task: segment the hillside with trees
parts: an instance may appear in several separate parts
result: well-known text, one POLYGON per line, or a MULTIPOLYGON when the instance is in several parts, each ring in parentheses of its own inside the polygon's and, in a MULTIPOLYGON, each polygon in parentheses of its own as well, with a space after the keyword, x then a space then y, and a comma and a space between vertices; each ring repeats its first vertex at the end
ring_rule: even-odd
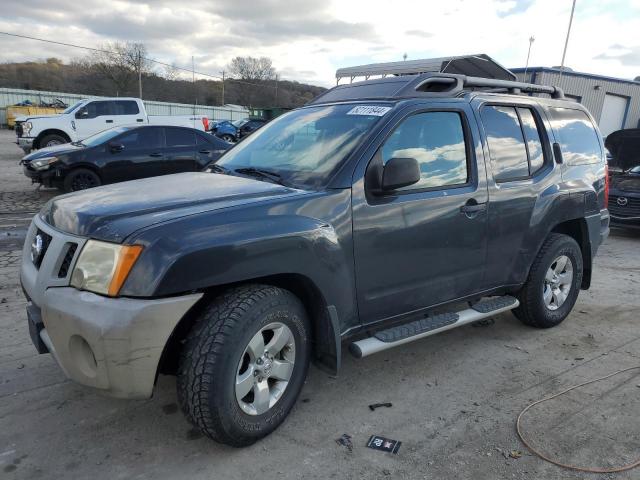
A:
POLYGON ((66 64, 54 57, 44 61, 0 64, 0 87, 28 89, 103 96, 139 96, 139 75, 142 81, 142 97, 146 100, 208 105, 237 104, 255 108, 272 107, 294 108, 304 104, 323 92, 325 88, 279 79, 270 58, 235 57, 226 68, 223 100, 223 84, 221 80, 197 78, 193 82, 190 73, 171 65, 163 64, 148 59, 146 49, 143 44, 122 43, 110 43, 100 50, 66 64))

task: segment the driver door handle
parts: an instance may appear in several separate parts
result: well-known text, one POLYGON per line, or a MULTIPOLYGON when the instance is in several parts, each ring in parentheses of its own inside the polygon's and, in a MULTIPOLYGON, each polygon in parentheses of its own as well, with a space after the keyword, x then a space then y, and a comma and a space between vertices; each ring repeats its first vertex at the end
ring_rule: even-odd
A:
POLYGON ((480 213, 486 210, 487 206, 487 203, 477 203, 475 200, 471 199, 464 205, 460 207, 460 210, 466 217, 471 219, 476 217, 480 213))
POLYGON ((154 157, 161 157, 162 155, 162 153, 156 152, 149 154, 149 156, 154 157))

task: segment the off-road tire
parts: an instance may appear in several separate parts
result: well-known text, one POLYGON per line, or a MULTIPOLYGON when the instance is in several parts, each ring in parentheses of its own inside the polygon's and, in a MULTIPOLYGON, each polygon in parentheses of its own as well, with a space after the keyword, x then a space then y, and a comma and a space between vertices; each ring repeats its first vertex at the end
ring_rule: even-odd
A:
POLYGON ((580 289, 583 273, 583 260, 580 247, 573 238, 563 234, 551 233, 545 241, 532 265, 526 282, 522 289, 518 292, 517 297, 520 303, 519 307, 513 310, 514 315, 527 325, 538 328, 550 328, 558 325, 568 316, 576 302, 580 289), (555 259, 562 255, 568 256, 573 265, 573 277, 570 290, 563 304, 555 310, 550 310, 544 302, 543 295, 545 276, 555 259))
POLYGON ((99 186, 102 184, 100 177, 96 173, 91 170, 83 168, 75 168, 65 176, 63 183, 63 188, 65 192, 70 192, 82 190, 99 186), (84 178, 84 182, 80 180, 84 178))
POLYGON ((43 148, 47 147, 50 142, 58 142, 52 145, 64 144, 69 142, 69 140, 61 135, 55 134, 48 134, 41 139, 38 144, 39 148, 43 148))
POLYGON ((304 307, 298 298, 288 291, 277 287, 253 284, 230 289, 215 299, 204 309, 188 334, 180 355, 177 379, 177 390, 179 403, 187 419, 213 440, 236 447, 248 446, 275 430, 284 420, 293 406, 305 381, 310 358, 309 323, 304 307), (284 324, 292 331, 295 341, 295 364, 287 387, 277 402, 262 415, 248 415, 239 406, 235 393, 235 383, 240 361, 251 338, 263 327, 275 321, 284 324))

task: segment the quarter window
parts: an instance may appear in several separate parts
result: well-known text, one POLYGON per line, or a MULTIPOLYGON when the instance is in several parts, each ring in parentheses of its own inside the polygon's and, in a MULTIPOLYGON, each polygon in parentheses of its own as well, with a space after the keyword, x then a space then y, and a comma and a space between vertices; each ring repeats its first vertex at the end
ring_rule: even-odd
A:
POLYGON ((544 154, 542 144, 539 133, 533 113, 530 109, 524 108, 518 108, 517 110, 521 120, 522 128, 526 142, 527 150, 529 157, 529 174, 532 175, 543 167, 544 161, 544 154))
POLYGON ((602 151, 597 132, 588 116, 581 110, 554 107, 550 109, 552 121, 552 125, 559 139, 564 162, 569 165, 576 165, 594 163, 600 162, 602 158, 602 151))
POLYGON ((468 182, 467 152, 461 114, 454 112, 425 112, 410 116, 401 123, 386 141, 381 150, 382 160, 384 164, 392 158, 415 158, 420 165, 421 177, 420 182, 398 190, 412 190, 424 188, 431 188, 464 184, 468 182))

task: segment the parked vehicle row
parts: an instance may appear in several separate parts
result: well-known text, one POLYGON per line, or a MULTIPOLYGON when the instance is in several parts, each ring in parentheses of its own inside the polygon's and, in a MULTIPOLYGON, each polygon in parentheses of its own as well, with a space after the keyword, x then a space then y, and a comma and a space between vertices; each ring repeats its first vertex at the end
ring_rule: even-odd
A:
POLYGON ((216 137, 192 128, 168 126, 122 126, 103 131, 82 140, 43 148, 24 157, 22 161, 24 174, 36 182, 49 187, 56 187, 67 192, 81 190, 105 184, 175 173, 201 170, 217 159, 233 145, 216 137))
POLYGON ((211 133, 225 140, 225 141, 234 143, 249 135, 266 124, 267 120, 257 119, 244 119, 233 121, 225 120, 213 123, 211 127, 211 133))
POLYGON ((148 115, 142 100, 135 98, 115 97, 83 100, 68 108, 62 114, 16 117, 16 127, 17 143, 27 154, 32 150, 81 140, 112 127, 147 124, 158 125, 169 125, 195 128, 204 131, 208 130, 208 117, 200 115, 182 115, 178 116, 156 115, 148 115))
POLYGON ((149 398, 159 373, 176 374, 178 402, 187 418, 210 438, 234 446, 248 445, 275 430, 289 414, 303 386, 310 361, 335 375, 340 368, 343 345, 360 358, 509 310, 530 327, 547 328, 560 324, 572 311, 581 289, 589 289, 597 251, 609 232, 608 193, 604 144, 593 118, 583 106, 565 99, 560 88, 429 72, 336 86, 304 107, 282 115, 231 149, 205 172, 186 173, 112 185, 55 198, 32 220, 22 255, 21 282, 28 301, 27 316, 32 340, 40 353, 51 352, 70 379, 120 398, 149 398), (519 94, 544 91, 553 97, 548 99, 519 94))

